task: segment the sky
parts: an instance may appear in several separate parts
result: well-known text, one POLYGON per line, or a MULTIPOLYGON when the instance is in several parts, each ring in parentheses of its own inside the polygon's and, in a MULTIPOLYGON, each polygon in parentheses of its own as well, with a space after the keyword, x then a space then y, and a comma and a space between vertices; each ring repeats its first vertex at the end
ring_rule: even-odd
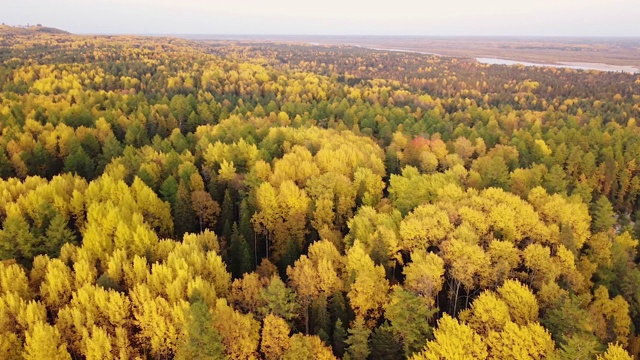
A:
POLYGON ((492 0, 368 0, 327 0, 315 1, 293 0, 36 0, 0 0, 0 21, 10 25, 41 24, 80 34, 243 34, 340 35, 507 36, 640 36, 640 0, 538 0, 534 1, 492 0))

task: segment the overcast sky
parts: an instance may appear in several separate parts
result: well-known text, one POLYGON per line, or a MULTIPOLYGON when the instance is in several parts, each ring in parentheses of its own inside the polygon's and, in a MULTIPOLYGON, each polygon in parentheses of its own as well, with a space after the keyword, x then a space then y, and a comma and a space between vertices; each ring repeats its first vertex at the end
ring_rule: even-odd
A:
POLYGON ((77 33, 144 34, 247 34, 348 35, 494 35, 517 36, 527 35, 562 36, 640 36, 640 0, 539 0, 535 1, 483 0, 368 0, 326 0, 316 1, 294 0, 38 0, 0 0, 0 21, 11 25, 39 23, 77 33))

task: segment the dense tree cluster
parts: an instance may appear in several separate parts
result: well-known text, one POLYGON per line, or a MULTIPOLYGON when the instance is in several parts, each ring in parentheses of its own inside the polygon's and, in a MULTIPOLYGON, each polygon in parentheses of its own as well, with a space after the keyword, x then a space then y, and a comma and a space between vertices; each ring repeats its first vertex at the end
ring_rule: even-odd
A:
POLYGON ((0 33, 0 357, 10 359, 224 359, 486 359, 627 359, 640 355, 640 270, 637 263, 640 228, 640 127, 640 78, 636 75, 565 69, 488 66, 465 60, 352 48, 189 41, 180 39, 0 33))

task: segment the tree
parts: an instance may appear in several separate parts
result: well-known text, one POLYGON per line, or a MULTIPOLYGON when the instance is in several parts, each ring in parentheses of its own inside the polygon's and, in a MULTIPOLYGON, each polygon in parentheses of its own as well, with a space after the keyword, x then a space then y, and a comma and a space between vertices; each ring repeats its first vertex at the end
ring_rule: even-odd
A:
POLYGON ((518 281, 509 279, 503 283, 503 284, 497 291, 501 299, 505 302, 509 309, 510 316, 512 321, 519 325, 526 325, 527 323, 537 321, 539 309, 537 299, 530 289, 525 286, 518 281))
POLYGON ((192 206, 192 200, 187 186, 185 182, 181 180, 177 190, 175 206, 173 209, 173 213, 175 221, 176 227, 175 231, 178 238, 182 238, 183 234, 189 232, 194 232, 197 225, 195 224, 196 215, 192 206))
POLYGON ((30 227, 26 220, 21 216, 11 215, 6 218, 3 223, 2 230, 0 230, 0 258, 4 260, 9 259, 14 259, 22 263, 26 262, 36 254, 33 248, 36 244, 36 238, 30 231, 30 227))
POLYGON ((277 193, 275 188, 270 183, 264 182, 256 190, 257 212, 252 216, 251 221, 254 227, 255 232, 265 234, 265 244, 266 258, 269 259, 270 242, 275 232, 275 225, 280 215, 280 207, 277 200, 277 193))
POLYGON ((435 297, 441 291, 444 280, 443 276, 445 272, 443 259, 435 254, 426 252, 425 250, 416 249, 411 254, 411 263, 404 267, 403 272, 405 278, 404 287, 409 290, 425 298, 429 305, 433 306, 435 297))
POLYGON ((398 224, 401 219, 401 214, 397 210, 389 213, 380 213, 375 209, 368 206, 362 206, 354 217, 347 222, 350 230, 349 234, 345 237, 344 242, 347 248, 352 247, 357 241, 376 264, 383 265, 388 269, 395 265, 399 258, 399 244, 401 240, 397 237, 398 229, 398 224))
POLYGON ((221 222, 218 223, 218 229, 222 231, 223 236, 228 239, 230 239, 232 235, 232 229, 231 224, 237 224, 237 219, 235 206, 236 200, 231 188, 227 187, 226 191, 225 189, 223 200, 221 206, 221 211, 220 216, 221 222))
POLYGON ((631 320, 629 316, 629 304, 619 295, 610 300, 608 289, 603 286, 599 286, 595 289, 593 302, 589 305, 589 310, 594 327, 595 333, 603 342, 608 343, 614 342, 619 343, 624 346, 628 344, 631 327, 631 320))
POLYGON ((427 301, 411 292, 405 290, 398 286, 395 286, 390 296, 389 302, 385 307, 385 317, 391 324, 389 331, 395 335, 397 339, 402 345, 404 353, 407 358, 422 348, 427 339, 431 334, 431 327, 429 324, 430 319, 435 315, 436 311, 427 301))
POLYGON ((486 338, 486 343, 492 358, 519 359, 548 359, 555 356, 555 344, 547 330, 537 323, 530 323, 524 326, 520 326, 512 322, 507 322, 501 332, 491 331, 486 338))
POLYGON ((9 293, 13 293, 23 299, 28 299, 33 297, 29 288, 29 280, 24 268, 17 264, 4 264, 0 266, 0 296, 9 293))
MULTIPOLYGON (((21 350, 22 340, 14 332, 7 330, 2 330, 0 333, 0 354, 3 358, 10 359, 17 359, 26 358, 26 355, 23 353, 21 357, 21 350)), ((32 358, 33 359, 40 359, 38 357, 32 358)))
POLYGON ((631 360, 632 358, 619 344, 615 343, 610 343, 607 348, 607 351, 603 354, 597 356, 597 360, 631 360))
POLYGON ((287 273, 291 286, 296 290, 297 296, 303 311, 305 322, 305 334, 309 334, 309 308, 313 300, 319 293, 318 285, 319 281, 319 275, 312 263, 306 255, 302 255, 295 263, 293 267, 287 267, 287 273))
POLYGON ((93 179, 95 167, 94 161, 89 156, 84 150, 82 146, 77 146, 74 152, 67 156, 64 162, 64 172, 70 172, 75 173, 87 179, 93 179))
POLYGON ((591 214, 593 219, 592 222, 592 230, 595 234, 595 232, 609 231, 615 223, 615 214, 612 206, 608 199, 604 196, 600 196, 600 198, 592 205, 591 214))
POLYGON ((388 281, 385 277, 385 272, 383 267, 374 263, 357 242, 347 253, 347 272, 353 280, 347 295, 351 306, 356 316, 367 320, 372 326, 380 316, 384 305, 387 301, 387 294, 389 289, 389 285, 388 281))
POLYGON ((6 153, 3 148, 0 152, 0 178, 7 178, 11 177, 16 175, 15 174, 13 168, 9 159, 6 154, 6 153))
POLYGON ((114 135, 111 132, 104 142, 104 144, 102 147, 102 154, 98 156, 98 166, 97 170, 101 171, 110 163, 112 159, 122 155, 123 150, 122 145, 114 135))
POLYGON ((506 164, 504 159, 500 156, 483 156, 473 162, 472 169, 478 172, 481 177, 481 188, 495 187, 507 189, 509 185, 509 169, 506 164))
POLYGON ((186 318, 187 318, 185 331, 186 335, 182 345, 180 345, 176 353, 176 359, 227 359, 224 354, 225 349, 222 343, 222 339, 219 333, 215 327, 207 305, 203 299, 194 293, 186 318))
POLYGON ((490 266, 490 262, 487 255, 480 246, 455 239, 443 242, 442 246, 444 261, 450 268, 450 274, 451 278, 450 287, 450 294, 452 298, 452 312, 456 314, 458 307, 459 294, 461 286, 468 292, 475 288, 479 284, 479 280, 485 277, 490 266))
POLYGON ((524 265, 529 269, 529 285, 534 288, 538 288, 542 286, 542 284, 555 280, 559 274, 559 271, 555 263, 549 261, 550 256, 550 248, 537 243, 533 243, 525 248, 522 254, 523 254, 524 265))
POLYGON ((225 299, 218 299, 216 305, 214 321, 215 326, 222 337, 227 356, 232 359, 246 360, 255 358, 257 354, 260 337, 260 324, 254 319, 252 315, 245 315, 236 311, 227 304, 225 299))
POLYGON ((244 236, 239 231, 237 224, 234 221, 230 239, 229 254, 232 261, 229 266, 234 278, 240 278, 243 274, 248 273, 253 269, 253 262, 248 244, 244 236))
POLYGON ((601 346, 596 337, 591 334, 578 334, 576 335, 568 336, 565 343, 560 344, 559 356, 563 359, 592 359, 599 353, 599 349, 601 346))
POLYGON ((73 289, 72 282, 72 274, 70 269, 59 259, 54 259, 49 261, 46 268, 46 274, 43 282, 40 288, 40 294, 45 305, 51 310, 56 311, 66 305, 71 297, 73 289))
MULTIPOLYGON (((393 332, 388 324, 384 324, 374 329, 370 339, 371 357, 376 359, 387 360, 399 360, 407 358, 402 345, 399 341, 395 333, 393 332)), ((424 340, 420 345, 421 348, 424 344, 424 340)))
POLYGON ((399 245, 404 251, 425 250, 432 245, 438 245, 447 235, 453 231, 453 226, 450 222, 447 212, 431 204, 426 204, 418 207, 403 219, 400 228, 401 241, 399 245))
POLYGON ((326 295, 331 294, 338 290, 343 290, 344 284, 342 278, 344 271, 344 258, 332 242, 326 240, 321 240, 315 242, 308 247, 308 256, 316 270, 318 274, 318 290, 326 295))
POLYGON ((331 296, 329 300, 329 310, 331 317, 332 321, 337 321, 339 318, 343 324, 348 324, 351 315, 348 310, 344 293, 341 291, 335 291, 331 296))
POLYGON ((438 321, 438 325, 434 332, 434 340, 428 341, 423 351, 413 356, 412 360, 434 360, 445 359, 449 360, 460 359, 486 359, 488 355, 487 348, 481 337, 468 326, 460 323, 455 319, 446 314, 438 321))
POLYGON ((404 215, 416 207, 423 204, 434 202, 437 196, 437 191, 444 186, 451 183, 452 179, 448 179, 444 174, 437 173, 428 175, 421 175, 417 169, 411 166, 406 166, 402 171, 402 176, 395 175, 391 175, 389 182, 389 196, 394 206, 404 215))
POLYGON ((255 271, 251 273, 246 273, 240 278, 233 280, 231 292, 228 298, 233 307, 246 313, 251 313, 260 315, 259 308, 266 304, 262 297, 262 292, 263 288, 266 284, 266 279, 261 279, 255 271))
POLYGON ((468 318, 466 322, 473 330, 484 338, 492 331, 501 331, 504 327, 506 323, 510 321, 509 306, 493 292, 485 289, 473 302, 469 310, 468 318))
POLYGON ((257 310, 264 316, 270 314, 274 314, 288 321, 290 321, 296 317, 298 309, 298 305, 296 301, 296 294, 284 284, 284 283, 277 275, 273 275, 268 286, 261 291, 260 299, 265 303, 257 310))
POLYGON ((488 277, 491 282, 496 284, 500 284, 504 282, 506 278, 510 277, 515 268, 521 263, 521 255, 519 251, 512 242, 508 241, 493 240, 489 245, 487 252, 491 262, 490 271, 491 273, 488 277))
POLYGON ((90 330, 84 328, 83 340, 84 344, 83 349, 83 353, 87 360, 94 360, 105 359, 110 360, 114 359, 112 352, 112 341, 111 337, 103 328, 93 325, 90 330))
POLYGON ((566 192, 567 182, 565 179, 565 172, 563 168, 559 165, 553 165, 548 173, 545 174, 543 184, 545 188, 550 194, 554 194, 559 193, 561 194, 566 192))
POLYGON ((325 293, 320 293, 318 297, 313 300, 311 307, 311 319, 312 333, 318 335, 326 343, 330 343, 329 335, 331 332, 331 321, 329 313, 327 309, 328 304, 327 297, 325 293))
POLYGON ((201 233, 206 228, 212 228, 214 227, 221 210, 217 202, 212 199, 210 194, 202 190, 196 190, 191 193, 191 203, 193 207, 193 210, 198 218, 201 233))
POLYGON ((293 335, 290 340, 290 345, 288 350, 287 350, 282 358, 284 360, 304 360, 308 359, 327 360, 334 360, 336 359, 329 348, 325 346, 318 336, 303 335, 298 333, 293 335))
POLYGON ((345 342, 348 346, 346 350, 352 360, 366 360, 370 353, 369 343, 368 343, 371 330, 366 326, 364 321, 361 317, 357 317, 348 331, 349 336, 345 342))
POLYGON ((169 176, 163 182, 160 187, 159 191, 161 196, 163 200, 168 202, 173 210, 176 206, 177 195, 179 184, 173 176, 169 176))
POLYGON ((66 243, 76 244, 76 237, 72 231, 68 227, 67 221, 59 214, 56 214, 51 221, 46 231, 46 240, 45 244, 46 248, 45 253, 52 257, 55 257, 59 255, 60 249, 66 243))
POLYGON ((260 349, 266 360, 276 360, 282 358, 282 357, 290 346, 289 339, 290 328, 286 321, 276 315, 270 314, 264 318, 261 336, 261 345, 260 349))
POLYGON ((332 348, 334 353, 337 357, 341 358, 344 353, 346 346, 347 333, 340 318, 338 318, 335 323, 333 330, 332 337, 332 348))
POLYGON ((134 316, 134 324, 141 330, 137 334, 138 341, 144 345, 141 350, 148 351, 153 357, 159 357, 168 356, 176 351, 179 344, 179 335, 182 324, 177 322, 177 316, 183 317, 188 304, 184 301, 185 309, 179 308, 175 309, 167 300, 160 296, 154 297, 146 284, 138 284, 130 292, 132 308, 132 312, 134 316))
POLYGON ((34 325, 32 329, 26 332, 24 350, 23 355, 24 359, 29 360, 52 359, 53 360, 70 360, 71 358, 57 328, 43 322, 39 322, 34 325))

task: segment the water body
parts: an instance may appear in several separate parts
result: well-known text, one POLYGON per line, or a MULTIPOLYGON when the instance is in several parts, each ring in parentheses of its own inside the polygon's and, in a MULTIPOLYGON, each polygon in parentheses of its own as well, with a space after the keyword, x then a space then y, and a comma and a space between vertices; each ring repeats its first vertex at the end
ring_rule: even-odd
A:
POLYGON ((356 43, 355 47, 363 48, 372 50, 381 51, 397 52, 406 53, 414 53, 426 55, 442 56, 444 55, 436 54, 438 53, 419 51, 402 49, 386 48, 367 47, 357 44, 356 43))
MULTIPOLYGON (((499 65, 517 65, 543 67, 568 68, 579 70, 594 70, 610 72, 640 73, 640 69, 633 66, 622 66, 599 63, 577 62, 540 63, 494 58, 480 57, 474 59, 477 61, 484 64, 499 65)), ((436 53, 403 49, 391 48, 384 48, 364 46, 355 43, 353 46, 363 48, 379 51, 415 53, 426 55, 444 56, 436 53)))
POLYGON ((593 70, 613 72, 640 73, 640 69, 632 66, 619 66, 600 63, 576 62, 545 63, 536 63, 512 60, 493 58, 488 58, 480 57, 475 60, 483 64, 500 65, 518 65, 529 66, 544 67, 569 68, 579 70, 593 70))

